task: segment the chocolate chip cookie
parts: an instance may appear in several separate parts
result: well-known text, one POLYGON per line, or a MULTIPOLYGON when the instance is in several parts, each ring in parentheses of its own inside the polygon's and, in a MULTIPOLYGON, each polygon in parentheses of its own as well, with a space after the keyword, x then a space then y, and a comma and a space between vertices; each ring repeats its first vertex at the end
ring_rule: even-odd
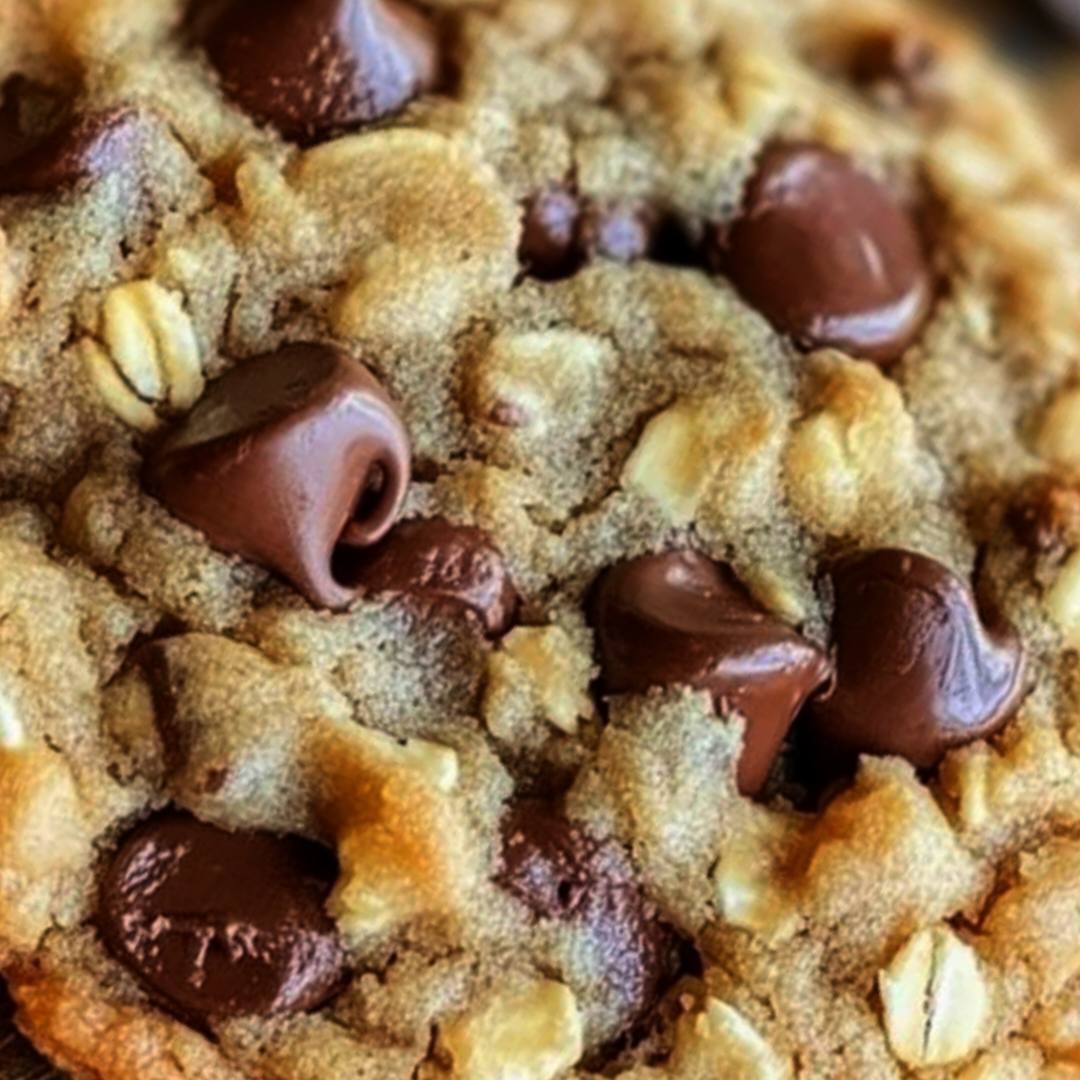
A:
POLYGON ((902 0, 0 0, 0 962, 22 1031, 65 1075, 98 1080, 714 1080, 1070 1077, 1080 1056, 1080 184, 1022 91, 961 29, 902 0))

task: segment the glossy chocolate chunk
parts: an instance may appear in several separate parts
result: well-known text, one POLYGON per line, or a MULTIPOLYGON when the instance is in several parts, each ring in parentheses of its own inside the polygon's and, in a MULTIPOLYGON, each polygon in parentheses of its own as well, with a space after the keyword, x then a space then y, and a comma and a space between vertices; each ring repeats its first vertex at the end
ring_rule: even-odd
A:
POLYGON ((50 134, 40 139, 31 139, 20 133, 16 136, 9 130, 6 138, 0 132, 0 194, 48 194, 95 182, 123 166, 133 153, 137 124, 135 110, 120 107, 104 111, 82 114, 64 122, 50 134))
POLYGON ((646 257, 650 252, 656 227, 655 219, 646 206, 628 202, 592 202, 586 206, 581 220, 579 242, 588 259, 601 258, 624 263, 629 263, 646 257))
POLYGON ((578 231, 582 207, 576 194, 564 187, 553 187, 541 191, 527 201, 524 211, 519 257, 522 264, 531 275, 543 280, 554 280, 571 276, 583 264, 583 256, 578 243, 578 231))
POLYGON ((501 636, 512 627, 519 599, 502 556, 487 533, 478 528, 453 524, 440 517, 405 522, 395 527, 379 545, 359 555, 350 565, 349 578, 365 594, 400 597, 422 612, 448 608, 467 613, 478 621, 489 636, 501 636))
POLYGON ((657 230, 656 216, 646 205, 631 201, 604 201, 580 197, 567 186, 554 186, 541 191, 526 202, 524 209, 519 259, 529 274, 542 280, 556 280, 572 276, 588 262, 598 259, 627 263, 649 256, 657 230))
POLYGON ((830 346, 885 365, 895 361, 916 338, 929 313, 933 299, 932 278, 915 222, 882 184, 860 170, 844 156, 816 144, 776 144, 767 149, 747 190, 743 211, 728 231, 716 235, 715 264, 730 277, 745 299, 803 348, 830 346))
POLYGON ((159 998, 185 1017, 203 1024, 241 1015, 267 1016, 315 1009, 342 986, 344 955, 335 924, 323 908, 338 871, 331 852, 306 840, 263 833, 231 833, 175 812, 152 818, 127 837, 107 868, 100 890, 97 925, 109 949, 159 998))
POLYGON ((612 994, 620 996, 628 1026, 641 1017, 657 1000, 676 965, 676 938, 648 902, 624 858, 613 845, 598 842, 549 803, 525 799, 512 806, 503 824, 503 861, 499 880, 503 887, 541 919, 562 921, 580 927, 603 966, 602 978, 612 994))
POLYGON ((341 609, 356 597, 355 587, 334 577, 333 558, 337 546, 366 547, 379 541, 394 526, 410 479, 409 437, 393 404, 369 370, 340 349, 318 344, 297 344, 243 362, 209 386, 201 401, 152 451, 144 474, 148 487, 175 515, 204 532, 212 545, 280 572, 315 605, 341 609))
POLYGON ((275 126, 286 138, 309 143, 394 113, 438 81, 439 57, 433 27, 414 5, 396 0, 231 0, 203 32, 202 39, 210 59, 220 75, 224 91, 255 120, 275 126))
POLYGON ((833 628, 837 673, 833 691, 813 704, 809 718, 818 743, 834 752, 900 755, 919 767, 933 767, 947 750, 990 735, 999 730, 1019 706, 1025 691, 1023 650, 1016 634, 1008 625, 983 625, 971 589, 945 566, 925 556, 901 550, 883 549, 856 554, 838 564, 831 573, 836 605, 833 628))
POLYGON ((823 652, 757 605, 727 568, 693 551, 677 551, 636 559, 613 567, 601 577, 591 598, 590 619, 598 638, 603 686, 608 693, 644 692, 653 687, 683 685, 710 691, 721 713, 740 713, 746 720, 745 743, 738 770, 739 788, 745 794, 756 794, 762 787, 795 716, 810 695, 829 678, 830 666, 823 652))

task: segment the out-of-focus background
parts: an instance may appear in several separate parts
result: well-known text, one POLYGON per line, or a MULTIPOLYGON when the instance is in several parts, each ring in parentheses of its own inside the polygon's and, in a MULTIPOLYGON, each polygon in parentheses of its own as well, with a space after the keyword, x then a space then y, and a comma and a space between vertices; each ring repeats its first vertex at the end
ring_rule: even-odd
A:
MULTIPOLYGON (((922 0, 928 4, 946 8, 975 25, 993 44, 996 50, 1031 80, 1034 91, 1042 98, 1048 113, 1066 145, 1080 158, 1080 0, 922 0)), ((39 1058, 10 1024, 11 1004, 0 983, 0 1080, 64 1080, 39 1058)))
POLYGON ((1067 60, 1073 41, 1080 42, 1080 0, 939 0, 939 6, 952 9, 982 24, 994 40, 1009 56, 1034 69, 1052 68, 1067 60), (1078 36, 1072 40, 1070 30, 1078 36))

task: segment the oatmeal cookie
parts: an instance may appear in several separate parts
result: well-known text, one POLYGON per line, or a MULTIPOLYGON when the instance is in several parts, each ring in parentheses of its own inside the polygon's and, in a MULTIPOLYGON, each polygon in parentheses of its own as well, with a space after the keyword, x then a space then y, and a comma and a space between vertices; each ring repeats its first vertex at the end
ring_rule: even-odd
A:
POLYGON ((1080 186, 1022 90, 960 28, 902 0, 0 0, 0 962, 22 1030, 64 1074, 83 1080, 715 1080, 1072 1077, 1080 1073, 1080 186))

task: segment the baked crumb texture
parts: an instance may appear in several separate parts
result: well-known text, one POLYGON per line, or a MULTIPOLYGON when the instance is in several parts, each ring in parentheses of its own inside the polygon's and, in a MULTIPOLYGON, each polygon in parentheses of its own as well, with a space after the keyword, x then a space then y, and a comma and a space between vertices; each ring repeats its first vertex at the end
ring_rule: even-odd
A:
POLYGON ((1080 186, 1018 89, 958 30, 903 2, 830 0, 450 0, 183 4, 178 0, 0 0, 0 960, 25 1031, 67 1073, 88 1080, 475 1080, 956 1077, 971 1080, 1080 1077, 1080 186))

